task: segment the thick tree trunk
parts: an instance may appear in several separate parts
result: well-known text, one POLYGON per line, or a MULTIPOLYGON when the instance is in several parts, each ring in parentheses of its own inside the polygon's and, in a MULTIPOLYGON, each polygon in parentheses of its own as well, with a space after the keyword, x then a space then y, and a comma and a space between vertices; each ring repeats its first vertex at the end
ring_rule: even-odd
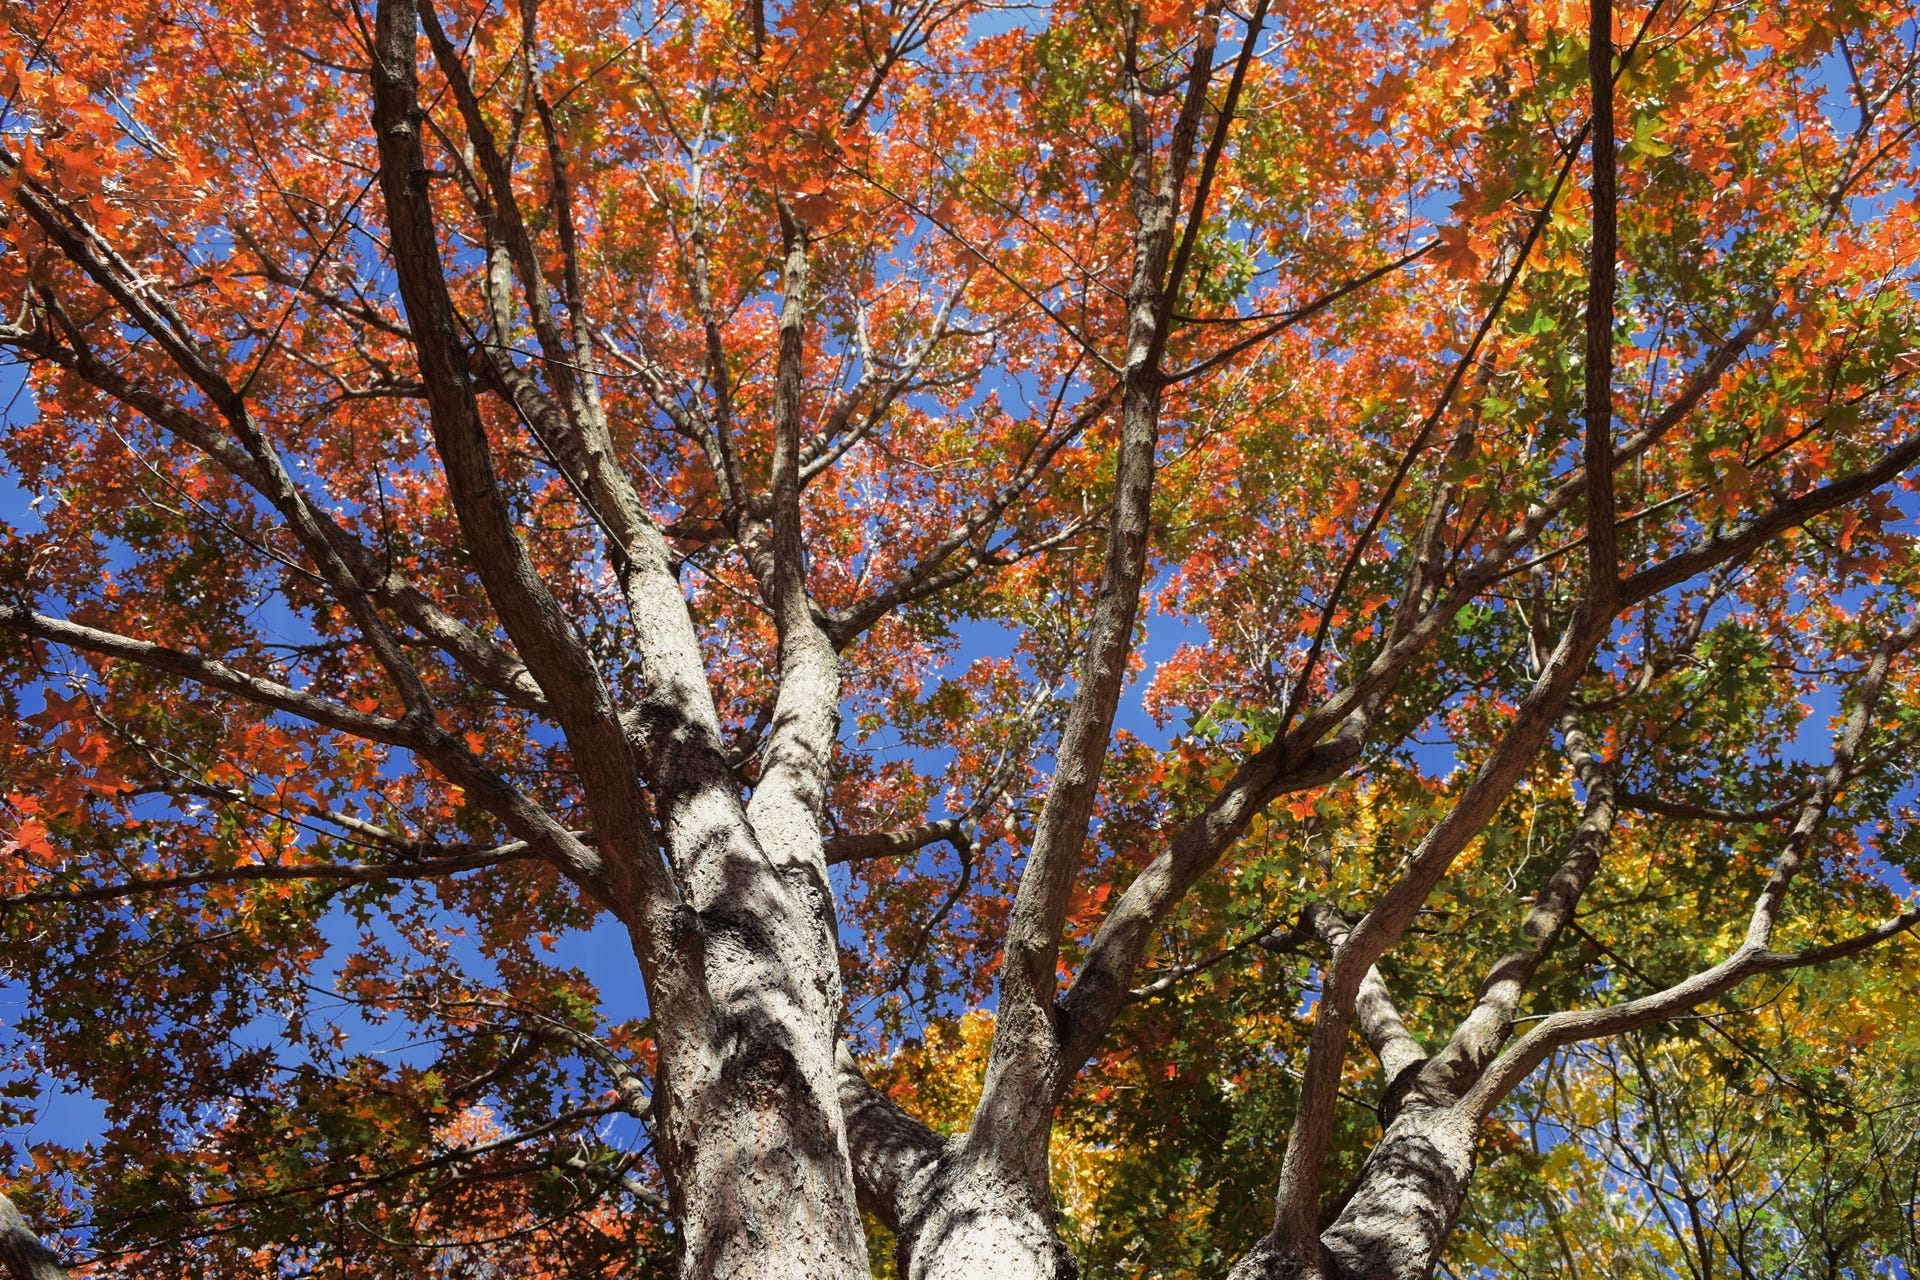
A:
POLYGON ((830 1121, 835 1107, 817 1095, 818 1069, 777 1043, 741 1038, 709 1058, 694 1088, 676 1093, 669 1103, 679 1148, 670 1164, 684 1280, 864 1280, 868 1272, 865 1242, 856 1213, 843 1136, 830 1121))
POLYGON ((1456 1108, 1409 1107, 1396 1118, 1366 1160, 1352 1193, 1332 1223, 1313 1240, 1294 1242, 1268 1238, 1234 1268, 1229 1280, 1425 1280, 1432 1275, 1464 1201, 1473 1168, 1475 1123, 1456 1108))
POLYGON ((1317 1246, 1310 1257, 1302 1257, 1284 1249, 1270 1238, 1263 1240, 1232 1269, 1228 1280, 1329 1280, 1329 1274, 1317 1246))
POLYGON ((997 1167, 967 1133, 943 1141, 867 1083, 843 1047, 839 1055, 839 1095, 850 1137, 854 1172, 862 1204, 895 1232, 898 1272, 908 1280, 1073 1280, 1078 1266, 1056 1233, 1057 1216, 1043 1170, 1032 1176, 1017 1176, 997 1167))
MULTIPOLYGON (((417 67, 420 17, 414 0, 381 0, 376 13, 371 78, 380 181, 396 274, 459 529, 502 624, 552 707, 579 772, 601 855, 598 891, 628 926, 648 989, 660 1052, 656 1100, 660 1158, 673 1195, 683 1280, 853 1280, 869 1272, 836 1085, 834 1053, 840 1010, 838 959, 818 826, 838 698, 834 653, 810 622, 796 503, 799 287, 790 287, 782 324, 780 447, 772 549, 781 638, 782 690, 753 807, 742 811, 738 781, 724 759, 697 639, 659 538, 618 467, 591 385, 575 382, 545 301, 540 271, 513 210, 511 183, 467 89, 466 116, 485 163, 542 348, 559 378, 550 434, 574 480, 591 488, 638 628, 634 644, 649 686, 645 705, 626 716, 520 540, 467 370, 469 352, 448 284, 428 181, 417 67), (673 874, 662 860, 640 775, 647 775, 673 874)), ((429 9, 428 24, 458 98, 466 73, 429 9)), ((408 714, 433 723, 427 692, 409 694, 408 714)), ((804 240, 795 241, 789 278, 804 283, 804 240)))
POLYGON ((841 995, 824 876, 817 867, 789 863, 774 871, 783 854, 748 837, 726 795, 727 778, 687 789, 666 818, 670 842, 675 849, 705 849, 706 858, 690 889, 698 909, 680 912, 689 921, 678 950, 697 955, 702 1014, 661 1030, 659 1152, 673 1192, 683 1280, 863 1280, 869 1273, 866 1244, 858 1212, 835 1061, 841 995))
POLYGON ((968 1158, 960 1138, 918 1202, 918 1215, 901 1223, 897 1236, 899 1270, 907 1280, 1076 1280, 1078 1266, 1055 1230, 1057 1215, 1049 1195, 968 1158))

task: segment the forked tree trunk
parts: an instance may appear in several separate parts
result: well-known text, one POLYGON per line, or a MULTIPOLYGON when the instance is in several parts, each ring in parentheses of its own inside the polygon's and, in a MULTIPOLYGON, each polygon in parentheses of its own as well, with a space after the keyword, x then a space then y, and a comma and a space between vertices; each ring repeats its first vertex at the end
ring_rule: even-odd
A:
POLYGON ((898 1273, 907 1280, 1073 1280, 1078 1268, 1056 1232, 1057 1215, 1048 1190, 1042 1151, 1039 1168, 1022 1177, 998 1169, 971 1146, 969 1133, 942 1141, 867 1083, 843 1047, 839 1053, 839 1096, 852 1141, 853 1168, 862 1204, 895 1232, 898 1273))
POLYGON ((657 1090, 659 1154, 673 1194, 682 1280, 866 1280, 870 1268, 858 1210, 835 1061, 840 1002, 833 937, 827 927, 824 877, 804 866, 753 876, 751 850, 743 850, 737 885, 701 911, 685 945, 698 951, 705 1016, 662 1036, 657 1090), (750 890, 758 901, 751 914, 731 909, 750 890))
POLYGON ((1432 1274, 1463 1203, 1473 1168, 1475 1125, 1452 1111, 1417 1111, 1411 1107, 1394 1120, 1364 1164, 1356 1188, 1332 1224, 1320 1236, 1329 1263, 1329 1280, 1423 1280, 1432 1274))
MULTIPOLYGON (((550 699, 577 764, 600 845, 597 893, 627 923, 647 985, 660 1056, 656 1102, 660 1160, 672 1190, 683 1280, 861 1280, 869 1269, 834 1076, 841 996, 831 906, 817 830, 837 703, 832 652, 820 635, 796 636, 791 619, 810 616, 791 575, 782 585, 782 689, 756 796, 743 813, 737 780, 719 748, 718 724, 686 605, 667 567, 664 545, 608 459, 612 442, 588 395, 557 420, 555 432, 618 529, 622 586, 641 628, 651 703, 628 720, 521 545, 491 454, 443 264, 422 138, 428 124, 418 97, 419 11, 414 0, 380 0, 372 45, 373 120, 392 256, 451 499, 485 589, 534 678, 550 699), (637 774, 651 754, 650 781, 678 883, 669 882, 637 774)), ((789 543, 799 536, 791 462, 782 519, 789 543)), ((782 377, 796 397, 798 368, 783 319, 782 377)), ((795 573, 802 553, 793 545, 780 563, 795 573)), ((511 185, 503 171, 494 189, 508 207, 511 185)), ((782 448, 795 458, 791 410, 782 448)), ((442 31, 436 56, 457 63, 442 31)), ((431 720, 423 690, 410 712, 431 720)), ((476 108, 469 113, 475 138, 487 136, 476 108)))

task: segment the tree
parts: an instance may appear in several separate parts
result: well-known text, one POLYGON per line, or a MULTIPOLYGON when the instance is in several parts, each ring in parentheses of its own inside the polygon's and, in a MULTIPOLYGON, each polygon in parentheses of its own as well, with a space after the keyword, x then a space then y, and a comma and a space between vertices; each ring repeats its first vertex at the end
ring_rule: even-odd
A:
MULTIPOLYGON (((1374 6, 1055 3, 1031 26, 968 0, 708 4, 82 1, 6 10, 4 346, 25 364, 35 413, 6 434, 8 473, 33 502, 6 534, 6 965, 27 993, 14 1115, 41 1074, 85 1084, 108 1108, 98 1149, 35 1148, 41 1177, 84 1193, 87 1241, 120 1274, 391 1273, 840 1277, 868 1272, 862 1207, 893 1235, 901 1275, 1051 1277, 1075 1270, 1050 1183, 1056 1123, 1092 1153, 1153 1133, 1098 1091, 1208 1059, 1180 1027, 1234 1038, 1233 1149, 1266 1189, 1223 1198, 1201 1267, 1253 1277, 1420 1277, 1436 1267, 1497 1108, 1560 1050, 1743 1000, 1755 979, 1865 955, 1908 932, 1914 617, 1916 17, 1909 7, 1812 3, 1374 6), (902 1042, 991 1006, 979 1097, 956 1130, 873 1084, 902 1042), (594 986, 565 949, 601 921, 629 946, 645 1000, 594 986), (1159 731, 1118 717, 1155 627, 1187 638, 1143 689, 1159 731), (1229 993, 1225 1015, 1183 1025, 1195 990, 1229 993), (1831 754, 1808 764, 1822 712, 1837 708, 1831 754)), ((64 1229, 72 1206, 38 1198, 41 1226, 64 1229)))
POLYGON ((1767 1006, 1739 1019, 1704 1020, 1585 1046, 1524 1092, 1515 1156, 1495 1177, 1514 1180, 1463 1223, 1459 1253, 1496 1275, 1866 1276, 1915 1265, 1914 1109, 1920 1102, 1908 1027, 1888 1019, 1879 982, 1837 965, 1833 979, 1777 992, 1767 1006), (1579 1136, 1570 1142, 1547 1140, 1554 1130, 1579 1136))

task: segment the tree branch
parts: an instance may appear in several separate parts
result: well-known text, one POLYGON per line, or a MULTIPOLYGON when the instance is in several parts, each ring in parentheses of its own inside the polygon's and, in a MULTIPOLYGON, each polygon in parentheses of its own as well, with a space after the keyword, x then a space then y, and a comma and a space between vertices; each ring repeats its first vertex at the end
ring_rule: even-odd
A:
POLYGON ((1613 333, 1617 263, 1617 209, 1615 181, 1613 9, 1610 0, 1590 0, 1588 61, 1590 101, 1592 231, 1589 252, 1583 368, 1584 468, 1587 493, 1587 536, 1589 591, 1602 601, 1613 595, 1617 575, 1613 478, 1612 413, 1613 333))
POLYGON ((1864 674, 1854 706, 1836 742, 1833 761, 1802 806, 1798 818, 1752 908, 1744 941, 1721 962, 1661 991, 1607 1008, 1555 1012, 1542 1020, 1493 1063, 1456 1106, 1464 1115, 1484 1116, 1556 1049, 1577 1041, 1621 1033, 1671 1018, 1731 989, 1755 973, 1789 968, 1853 954, 1912 928, 1920 919, 1918 908, 1841 943, 1790 953, 1769 952, 1768 943, 1787 893, 1807 857, 1867 735, 1893 659, 1920 637, 1920 618, 1883 639, 1864 674))
POLYGON ((572 750, 601 838, 615 908, 632 922, 669 911, 677 896, 661 865, 623 727, 599 670, 537 574, 514 528, 514 519, 499 485, 472 387, 439 252, 420 136, 423 115, 416 96, 416 16, 411 0, 382 0, 378 7, 373 54, 374 125, 380 153, 380 178, 396 274, 430 408, 431 423, 453 506, 488 597, 551 705, 572 750))
MULTIPOLYGON (((1398 1085, 1405 1073, 1428 1062, 1428 1055, 1423 1045, 1409 1032, 1377 966, 1370 966, 1361 980, 1355 1000, 1355 1020, 1383 1069, 1390 1109, 1398 1085)), ((1352 928, 1350 922, 1329 904, 1315 901, 1302 910, 1302 919, 1332 954, 1345 945, 1352 928)))
POLYGON ((1304 916, 1291 927, 1283 931, 1272 925, 1265 926, 1232 945, 1222 948, 1199 960, 1173 965, 1152 976, 1150 981, 1128 992, 1126 1002, 1130 1004, 1149 1000, 1168 991, 1185 979, 1203 972, 1256 947, 1278 954, 1296 951, 1312 936, 1312 929, 1305 924, 1304 916))
POLYGON ((458 856, 378 863, 329 864, 261 863, 66 890, 39 890, 0 897, 0 909, 10 907, 107 901, 203 885, 323 879, 349 884, 398 879, 430 879, 539 856, 525 841, 516 841, 495 848, 458 856))
MULTIPOLYGON (((308 551, 412 714, 430 714, 426 688, 362 586, 324 535, 321 517, 290 475, 273 445, 252 421, 244 395, 226 380, 167 302, 155 296, 135 269, 86 221, 34 179, 23 174, 16 197, 66 257, 121 307, 127 318, 163 349, 176 368, 206 396, 231 426, 255 472, 251 482, 285 518, 308 551)), ((0 164, 17 169, 17 160, 0 145, 0 164)), ((69 333, 77 351, 85 348, 76 330, 69 333)))
MULTIPOLYGON (((1176 833, 1165 850, 1132 883, 1097 930, 1078 974, 1061 1004, 1067 1070, 1076 1070, 1090 1058, 1125 999, 1130 976, 1151 940, 1153 928, 1244 831, 1248 821, 1276 797, 1323 784, 1340 775, 1357 759, 1377 706, 1395 680, 1469 602, 1510 573, 1512 561, 1584 492, 1584 478, 1576 473, 1528 510, 1519 524, 1497 540, 1481 560, 1409 621, 1397 616, 1389 643, 1356 678, 1305 713, 1291 731, 1246 759, 1203 810, 1176 833)), ((1643 453, 1682 424, 1764 328, 1758 321, 1745 325, 1714 350, 1671 403, 1616 450, 1615 465, 1643 453)), ((1415 595, 1410 577, 1407 599, 1415 595)))
POLYGON ((0 627, 102 656, 137 663, 348 734, 384 744, 417 748, 423 744, 420 728, 406 721, 358 711, 320 697, 235 670, 223 662, 45 615, 10 604, 0 602, 0 627))
POLYGON ((836 1054, 839 1102, 847 1124, 849 1147, 860 1205, 894 1231, 919 1216, 927 1190, 934 1180, 947 1144, 866 1081, 843 1043, 836 1054))
POLYGON ((1011 480, 884 589, 833 612, 824 625, 836 648, 843 650, 896 608, 963 580, 990 561, 977 555, 957 567, 950 563, 959 553, 990 535, 1006 511, 1043 475, 1059 452, 1093 425, 1111 405, 1118 386, 1109 386, 1084 403, 1069 426, 1056 436, 1037 439, 1011 480))
POLYGON ((949 818, 920 824, 914 827, 887 832, 835 835, 824 840, 825 861, 829 865, 851 863, 913 852, 930 845, 943 842, 958 845, 965 837, 961 819, 949 818))
MULTIPOLYGON (((518 707, 539 713, 547 710, 545 697, 521 661, 439 607, 432 599, 385 565, 383 560, 318 504, 308 504, 318 530, 328 546, 343 560, 353 580, 449 656, 469 678, 518 707)), ((52 362, 202 452, 230 476, 270 501, 273 496, 264 470, 245 450, 180 405, 134 382, 83 346, 60 347, 48 335, 0 330, 0 339, 19 350, 52 362)))
POLYGON ((1785 529, 1798 526, 1862 497, 1896 478, 1920 458, 1920 434, 1914 434, 1892 447, 1876 463, 1779 503, 1724 530, 1714 530, 1688 550, 1629 574, 1621 583, 1620 602, 1626 605, 1646 599, 1724 562, 1754 550, 1785 529))
POLYGON ((1532 688, 1516 709, 1507 730, 1452 807, 1430 829, 1395 880, 1353 930, 1329 964, 1283 1164, 1277 1201, 1275 1239, 1299 1241, 1315 1239, 1320 1188, 1354 1003, 1366 970, 1402 935, 1467 842, 1485 826, 1537 752, 1611 624, 1612 612, 1588 597, 1579 602, 1560 641, 1532 688))
POLYGON ((1472 1011, 1456 1028, 1445 1048, 1422 1075, 1421 1086, 1450 1102, 1470 1087, 1508 1038, 1519 1003, 1537 969, 1573 916, 1579 901, 1599 869, 1619 809, 1611 768, 1599 759, 1572 715, 1561 721, 1568 759, 1587 794, 1581 818, 1559 866, 1538 891, 1520 930, 1526 942, 1499 958, 1484 977, 1472 1011))
MULTIPOLYGON (((1207 6, 1186 92, 1158 183, 1152 178, 1152 142, 1135 106, 1133 188, 1137 225, 1127 304, 1127 360, 1122 374, 1120 430, 1106 548, 1073 698, 1054 754, 1055 766, 1034 832, 1004 937, 996 1022, 986 1075, 967 1141, 972 1152, 1039 1188, 1046 1187, 1046 1139, 1062 1063, 1053 1006, 1060 939, 1131 650, 1146 562, 1162 391, 1159 366, 1170 299, 1165 291, 1179 199, 1203 109, 1220 23, 1218 2, 1207 6)), ((1129 67, 1133 96, 1139 97, 1138 73, 1129 67)), ((1197 206, 1189 211, 1190 226, 1206 212, 1197 206)))
POLYGON ((823 901, 822 820, 838 724, 841 681, 839 654, 817 620, 807 583, 806 551, 800 506, 804 343, 809 277, 809 232, 782 200, 779 213, 785 242, 773 399, 773 438, 767 524, 752 520, 743 546, 772 608, 779 642, 779 680, 772 719, 763 743, 761 776, 746 809, 748 820, 776 860, 822 876, 823 901))

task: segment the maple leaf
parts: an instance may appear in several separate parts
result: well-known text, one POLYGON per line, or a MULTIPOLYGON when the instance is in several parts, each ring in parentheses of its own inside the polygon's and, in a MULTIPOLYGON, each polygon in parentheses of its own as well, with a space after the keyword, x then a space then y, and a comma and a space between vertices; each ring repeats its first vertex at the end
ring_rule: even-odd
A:
POLYGON ((1443 267, 1448 275, 1456 279, 1475 279, 1481 275, 1481 259, 1471 244, 1471 230, 1467 223, 1457 223, 1439 227, 1436 232, 1437 246, 1431 254, 1443 267))
POLYGON ((45 705, 41 711, 25 718, 26 722, 44 729, 51 729, 57 725, 81 719, 88 707, 88 697, 83 691, 64 697, 49 689, 44 696, 45 705))

